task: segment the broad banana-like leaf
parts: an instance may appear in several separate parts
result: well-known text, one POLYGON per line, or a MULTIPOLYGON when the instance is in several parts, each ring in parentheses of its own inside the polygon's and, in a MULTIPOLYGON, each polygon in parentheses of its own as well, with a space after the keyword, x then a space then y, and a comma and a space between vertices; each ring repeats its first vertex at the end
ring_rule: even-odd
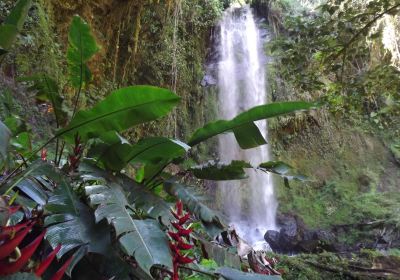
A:
POLYGON ((121 135, 114 131, 112 131, 103 135, 92 144, 90 149, 88 153, 88 157, 93 158, 108 170, 119 171, 125 167, 127 163, 127 159, 132 148, 131 144, 124 138, 121 135))
POLYGON ((152 137, 139 140, 138 143, 132 146, 128 141, 115 132, 105 134, 101 137, 99 142, 94 144, 88 156, 97 158, 106 168, 115 171, 120 171, 128 162, 135 163, 142 163, 151 165, 158 164, 161 162, 168 162, 175 158, 180 157, 186 154, 190 147, 184 143, 177 140, 161 137, 152 137))
POLYGON ((59 88, 57 82, 52 78, 45 74, 39 74, 28 77, 24 77, 18 80, 22 81, 33 82, 33 85, 28 89, 37 91, 36 98, 41 101, 49 101, 52 105, 57 123, 64 124, 66 121, 67 116, 66 115, 62 108, 63 99, 60 94, 59 88))
POLYGON ((207 124, 203 127, 197 130, 191 137, 188 144, 192 146, 199 144, 199 143, 219 134, 229 132, 234 132, 237 140, 243 148, 253 148, 260 143, 265 145, 265 139, 263 142, 260 137, 260 132, 253 122, 259 120, 275 117, 301 110, 308 110, 317 106, 315 103, 301 102, 283 102, 279 103, 273 103, 254 107, 240 114, 231 120, 220 120, 207 124))
POLYGON ((129 204, 124 193, 118 184, 112 184, 108 186, 104 185, 99 185, 85 186, 86 193, 89 197, 91 204, 97 206, 95 213, 96 221, 99 222, 105 219, 115 228, 116 235, 122 250, 127 254, 135 258, 138 264, 147 274, 151 276, 150 270, 154 265, 172 268, 172 259, 168 244, 168 239, 155 220, 138 220, 132 218, 129 204))
POLYGON ((4 22, 0 27, 0 57, 6 53, 10 49, 16 38, 18 34, 21 30, 25 21, 26 17, 31 6, 32 2, 31 0, 20 0, 12 10, 8 17, 6 18, 4 22))
POLYGON ((7 156, 11 134, 10 130, 7 127, 1 120, 0 122, 0 167, 1 167, 7 156))
POLYGON ((10 195, 14 195, 17 191, 26 195, 30 199, 26 199, 24 196, 20 195, 17 196, 16 200, 19 204, 30 208, 34 208, 37 204, 44 205, 46 204, 50 193, 54 188, 54 180, 59 180, 60 176, 59 174, 51 164, 38 160, 32 164, 20 174, 7 184, 4 185, 0 190, 0 192, 9 194, 10 195), (48 180, 47 178, 51 178, 53 180, 48 180))
POLYGON ((96 223, 95 218, 91 209, 80 201, 73 191, 71 187, 62 176, 57 182, 57 187, 44 208, 51 213, 45 220, 45 225, 47 228, 46 238, 54 249, 61 243, 61 248, 57 255, 58 259, 68 252, 79 247, 79 250, 75 253, 66 274, 70 275, 74 266, 78 263, 81 258, 88 252, 98 253, 106 256, 111 249, 110 233, 106 223, 96 223))
POLYGON ((80 166, 80 172, 82 175, 82 179, 89 183, 112 184, 119 184, 125 192, 131 194, 127 196, 128 202, 144 212, 149 217, 158 220, 165 225, 169 225, 170 221, 174 219, 170 211, 172 206, 160 197, 154 194, 143 185, 139 184, 127 176, 120 174, 115 176, 108 172, 84 161, 80 166))
POLYGON ((86 64, 99 49, 95 39, 91 32, 90 27, 83 19, 76 15, 74 16, 70 27, 68 39, 69 39, 69 45, 67 51, 67 59, 69 67, 69 79, 73 87, 77 89, 91 81, 91 74, 89 69, 86 64))
POLYGON ((246 273, 236 269, 225 267, 223 267, 216 270, 217 274, 219 274, 223 279, 228 280, 281 280, 283 279, 279 276, 275 276, 258 274, 252 273, 246 273))
POLYGON ((210 161, 205 164, 192 167, 190 169, 196 177, 200 179, 215 180, 233 180, 244 179, 248 177, 245 172, 244 168, 253 168, 248 162, 242 161, 233 161, 230 163, 223 163, 214 161, 210 161))
POLYGON ((165 115, 177 104, 180 99, 178 96, 169 90, 150 86, 132 86, 114 91, 102 101, 98 103, 91 109, 78 112, 67 127, 58 131, 56 136, 62 136, 67 140, 72 141, 77 132, 84 142, 90 138, 96 138, 107 132, 112 131, 121 132, 135 125, 154 120, 165 115))
POLYGON ((193 214, 197 217, 202 221, 206 228, 212 225, 214 226, 213 231, 210 235, 215 235, 219 233, 215 231, 215 227, 219 229, 219 231, 223 231, 225 227, 221 217, 218 214, 203 203, 204 197, 196 195, 196 191, 194 187, 185 186, 176 182, 170 181, 165 181, 164 184, 164 189, 170 194, 181 200, 186 207, 187 207, 189 212, 193 214))
POLYGON ((241 268, 241 261, 239 255, 235 252, 230 250, 234 248, 226 248, 212 242, 210 242, 201 238, 197 238, 195 239, 199 240, 202 245, 202 247, 206 253, 208 258, 213 260, 220 266, 226 266, 239 269, 241 268))
POLYGON ((309 179, 305 175, 297 174, 296 170, 291 166, 281 161, 268 161, 270 162, 261 163, 258 168, 264 171, 270 172, 278 175, 289 180, 307 181, 309 179))

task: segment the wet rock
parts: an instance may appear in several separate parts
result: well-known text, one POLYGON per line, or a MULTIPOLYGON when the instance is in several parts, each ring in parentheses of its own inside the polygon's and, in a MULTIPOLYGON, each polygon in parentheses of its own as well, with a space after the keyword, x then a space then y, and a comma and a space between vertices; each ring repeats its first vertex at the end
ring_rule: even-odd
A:
POLYGON ((267 241, 271 248, 274 252, 278 252, 281 251, 280 234, 278 231, 272 230, 268 230, 264 236, 264 239, 267 241))

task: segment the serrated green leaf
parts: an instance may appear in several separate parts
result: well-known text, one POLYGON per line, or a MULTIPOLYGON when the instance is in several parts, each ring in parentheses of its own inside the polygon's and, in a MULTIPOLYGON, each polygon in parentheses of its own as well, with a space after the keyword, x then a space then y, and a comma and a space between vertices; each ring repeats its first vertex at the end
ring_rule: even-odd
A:
POLYGON ((77 132, 80 135, 83 141, 101 136, 103 134, 110 131, 115 131, 119 133, 135 125, 154 120, 167 114, 178 102, 180 98, 169 90, 150 86, 132 86, 114 91, 102 101, 97 104, 91 109, 78 112, 67 127, 58 131, 56 136, 62 136, 71 142, 77 132))

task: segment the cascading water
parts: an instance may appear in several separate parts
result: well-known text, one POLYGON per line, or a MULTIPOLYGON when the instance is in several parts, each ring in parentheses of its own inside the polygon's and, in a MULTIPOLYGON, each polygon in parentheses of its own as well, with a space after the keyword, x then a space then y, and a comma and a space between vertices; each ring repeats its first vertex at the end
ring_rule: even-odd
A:
MULTIPOLYGON (((258 28, 250 7, 246 6, 243 7, 231 7, 225 11, 220 23, 218 73, 219 106, 220 118, 231 119, 241 112, 257 105, 265 104, 267 99, 265 74, 266 68, 266 60, 263 50, 263 41, 260 28, 258 28)), ((271 175, 258 171, 248 171, 249 178, 241 181, 226 181, 219 184, 218 188, 217 199, 222 205, 223 210, 230 220, 232 225, 241 237, 253 245, 257 242, 263 240, 263 236, 268 229, 276 229, 275 219, 277 204, 274 194, 273 181, 271 175)), ((254 165, 270 160, 270 153, 267 145, 252 149, 241 150, 232 134, 219 136, 219 156, 221 161, 226 162, 237 159, 247 160, 254 165)), ((265 138, 267 136, 267 121, 260 121, 256 123, 265 138)))

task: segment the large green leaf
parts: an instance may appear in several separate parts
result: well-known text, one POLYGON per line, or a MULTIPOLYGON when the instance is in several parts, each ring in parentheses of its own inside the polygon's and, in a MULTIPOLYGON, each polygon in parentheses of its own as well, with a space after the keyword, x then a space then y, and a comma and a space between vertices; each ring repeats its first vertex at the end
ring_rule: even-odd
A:
POLYGON ((90 138, 94 138, 99 136, 106 132, 113 131, 121 132, 135 125, 154 120, 167 114, 178 102, 180 98, 169 90, 150 86, 132 86, 114 91, 102 101, 97 104, 91 109, 84 111, 79 111, 67 127, 57 132, 57 136, 63 136, 68 140, 73 140, 74 135, 78 133, 84 141, 90 138))
POLYGON ((86 162, 83 162, 80 166, 79 170, 82 175, 82 179, 89 183, 118 184, 124 189, 124 191, 131 194, 127 198, 130 204, 133 204, 137 208, 143 211, 147 216, 160 221, 165 225, 168 225, 173 218, 170 211, 171 206, 160 197, 150 191, 130 178, 124 175, 115 176, 108 172, 86 162))
POLYGON ((164 184, 164 189, 170 194, 181 200, 188 209, 189 212, 193 214, 200 219, 207 229, 212 229, 209 235, 217 235, 220 231, 224 230, 225 226, 219 214, 218 214, 203 203, 205 199, 204 200, 204 196, 196 195, 196 191, 194 187, 186 186, 173 181, 165 181, 164 184))
POLYGON ((274 173, 280 176, 289 180, 292 180, 305 181, 309 179, 305 175, 299 174, 297 172, 293 167, 281 161, 268 161, 270 162, 265 162, 260 164, 258 168, 264 171, 274 173))
POLYGON ((10 130, 7 127, 1 120, 0 123, 0 168, 2 165, 7 156, 11 134, 10 130))
POLYGON ((155 137, 142 139, 136 144, 132 146, 128 141, 115 132, 104 134, 100 139, 92 148, 89 154, 90 157, 94 157, 104 165, 108 169, 116 171, 120 170, 129 162, 133 163, 154 164, 158 164, 161 162, 167 162, 175 158, 183 156, 190 148, 189 146, 177 140, 161 137, 155 137))
POLYGON ((247 178, 244 168, 253 168, 250 164, 244 161, 233 161, 230 163, 223 163, 211 161, 202 165, 191 167, 190 169, 196 177, 200 179, 217 180, 234 180, 243 179, 247 178))
POLYGON ((57 187, 52 195, 49 199, 45 209, 52 214, 45 218, 45 225, 48 229, 45 237, 54 249, 59 244, 63 245, 57 255, 60 259, 65 254, 74 249, 80 248, 75 254, 72 262, 68 270, 69 274, 73 268, 87 252, 97 253, 107 255, 110 250, 111 243, 109 230, 106 223, 96 223, 95 218, 91 209, 80 201, 73 191, 71 187, 61 175, 57 181, 57 187))
POLYGON ((234 128, 232 130, 239 145, 242 149, 248 149, 256 147, 263 145, 267 143, 258 128, 253 122, 249 122, 234 128))
POLYGON ((119 171, 126 166, 130 151, 132 150, 131 144, 124 138, 116 132, 112 131, 103 135, 92 144, 90 149, 88 153, 88 157, 95 158, 97 162, 101 163, 106 169, 114 171, 119 171))
POLYGON ((190 146, 194 146, 207 139, 222 133, 233 131, 237 140, 243 148, 251 148, 261 144, 265 144, 265 142, 261 140, 260 132, 253 122, 259 120, 275 117, 301 110, 307 110, 316 107, 317 104, 305 102, 284 102, 280 103, 273 103, 254 107, 251 109, 240 114, 231 120, 220 120, 210 123, 199 129, 194 133, 188 143, 190 146))
POLYGON ((132 218, 129 204, 120 186, 116 184, 112 184, 108 186, 104 185, 98 185, 86 186, 85 190, 89 197, 91 205, 98 205, 95 214, 97 223, 105 218, 115 229, 115 232, 122 250, 127 254, 134 257, 140 267, 150 275, 150 270, 154 265, 163 266, 168 268, 172 268, 172 259, 168 245, 168 241, 165 234, 160 228, 156 220, 137 220, 132 218))
POLYGON ((22 78, 18 80, 25 81, 30 81, 34 84, 28 89, 37 91, 36 98, 41 101, 47 101, 51 102, 57 122, 60 124, 64 124, 66 120, 66 113, 63 111, 62 106, 63 99, 60 95, 59 88, 57 82, 46 74, 40 74, 32 76, 22 78))
POLYGON ((223 267, 216 270, 217 274, 219 274, 223 279, 228 280, 281 280, 283 279, 279 276, 274 276, 266 275, 251 273, 246 273, 239 270, 234 269, 226 267, 223 267))
POLYGON ((31 0, 20 0, 12 10, 8 17, 6 18, 4 22, 0 27, 0 48, 3 51, 0 53, 0 57, 8 51, 14 42, 19 32, 22 28, 28 12, 31 6, 32 2, 31 0))
POLYGON ((98 52, 99 48, 94 37, 91 32, 90 27, 83 19, 78 16, 74 16, 70 27, 68 39, 69 39, 69 44, 67 52, 67 59, 69 66, 69 79, 73 87, 77 89, 91 81, 91 76, 89 68, 86 64, 96 52, 98 52))

